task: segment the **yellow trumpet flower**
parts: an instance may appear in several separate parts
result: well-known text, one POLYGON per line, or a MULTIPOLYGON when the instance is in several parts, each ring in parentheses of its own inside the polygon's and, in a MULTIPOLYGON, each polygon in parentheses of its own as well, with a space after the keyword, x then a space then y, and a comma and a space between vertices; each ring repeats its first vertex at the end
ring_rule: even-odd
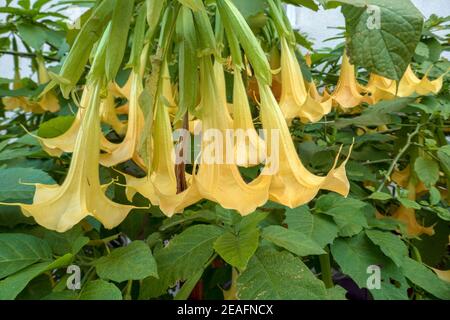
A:
POLYGON ((350 186, 346 175, 345 166, 348 159, 338 168, 334 165, 332 170, 324 177, 317 176, 311 173, 304 167, 297 154, 295 147, 291 138, 288 126, 284 120, 283 115, 269 87, 265 85, 260 85, 261 101, 261 116, 264 129, 271 131, 279 132, 280 139, 279 144, 273 144, 267 140, 268 156, 275 152, 279 154, 279 167, 276 173, 272 177, 269 193, 271 200, 287 206, 293 208, 300 206, 312 200, 321 189, 333 191, 344 196, 348 195, 350 186))
POLYGON ((333 100, 330 96, 320 96, 320 95, 314 82, 309 83, 309 88, 307 98, 304 104, 301 108, 299 115, 298 115, 302 122, 305 123, 311 122, 314 123, 320 121, 323 117, 331 112, 333 100))
MULTIPOLYGON (((5 97, 1 99, 5 107, 5 110, 14 110, 20 108, 27 112, 31 112, 37 114, 41 114, 46 112, 46 111, 54 113, 59 111, 60 109, 59 101, 56 95, 52 91, 48 91, 37 101, 32 101, 26 97, 5 97)), ((44 84, 51 80, 50 79, 44 63, 42 59, 37 59, 38 69, 38 76, 39 84, 44 84)), ((16 83, 13 89, 19 89, 16 83)))
POLYGON ((148 199, 154 205, 159 205, 162 212, 168 216, 182 212, 184 208, 195 203, 202 198, 193 184, 192 176, 187 176, 188 188, 184 191, 177 194, 177 181, 175 173, 175 152, 173 144, 172 131, 168 109, 160 99, 156 107, 152 132, 153 146, 152 152, 148 153, 152 155, 152 162, 151 167, 148 171, 147 177, 139 179, 131 176, 126 176, 127 182, 127 187, 126 191, 128 199, 132 200, 137 191, 148 199))
POLYGON ((115 97, 113 93, 113 84, 111 83, 108 90, 106 98, 102 102, 100 107, 100 111, 101 117, 103 122, 110 125, 115 130, 117 134, 121 136, 125 134, 127 126, 119 119, 116 111, 115 102, 115 97))
POLYGON ((285 118, 289 123, 301 113, 305 113, 306 118, 308 111, 302 111, 302 107, 305 103, 308 97, 308 94, 300 66, 293 49, 289 45, 286 39, 282 37, 281 42, 281 80, 282 86, 280 103, 279 105, 285 118))
POLYGON ((138 72, 132 71, 131 78, 131 93, 129 103, 129 111, 127 132, 122 143, 116 145, 111 153, 105 153, 100 156, 100 163, 107 167, 111 167, 131 159, 135 160, 136 163, 144 167, 143 162, 138 155, 137 150, 140 138, 144 125, 144 118, 143 113, 139 105, 139 98, 143 90, 142 79, 138 72))
POLYGON ((334 102, 335 100, 344 111, 348 111, 348 110, 358 106, 364 102, 370 103, 372 102, 370 98, 361 94, 360 92, 361 87, 357 81, 355 74, 356 74, 355 68, 350 62, 348 56, 344 53, 339 79, 337 85, 332 95, 334 102))
POLYGON ((101 134, 99 108, 101 83, 96 81, 93 85, 89 103, 78 134, 71 164, 66 179, 62 185, 45 185, 37 184, 33 204, 20 204, 25 215, 34 217, 36 222, 48 229, 63 232, 67 231, 87 216, 92 216, 99 220, 106 228, 112 228, 121 223, 133 207, 115 203, 106 197, 100 183, 98 168, 100 149, 100 140, 101 134))
POLYGON ((230 115, 231 114, 233 113, 232 106, 232 105, 228 104, 226 89, 226 83, 223 65, 218 61, 216 60, 213 65, 214 73, 215 80, 218 91, 217 93, 219 101, 220 101, 226 106, 228 111, 226 115, 225 115, 227 120, 230 124, 234 123, 230 115))
MULTIPOLYGON (((54 157, 60 157, 65 152, 70 153, 74 152, 77 136, 78 136, 84 114, 88 106, 91 96, 90 89, 86 86, 83 91, 81 99, 79 108, 76 116, 72 124, 68 130, 60 136, 52 138, 46 138, 36 137, 39 141, 43 149, 50 155, 54 157)), ((115 145, 107 140, 102 134, 100 140, 100 144, 101 150, 108 152, 112 152, 115 147, 115 145)))
POLYGON ((260 137, 254 127, 248 99, 245 86, 243 82, 242 75, 239 69, 235 67, 234 74, 234 93, 233 91, 234 129, 236 134, 242 133, 242 137, 236 137, 238 140, 235 145, 235 161, 238 166, 247 167, 256 165, 262 163, 265 158, 265 142, 260 137))
POLYGON ((397 85, 395 81, 372 73, 370 76, 368 84, 365 90, 371 93, 371 97, 373 101, 373 103, 377 103, 383 100, 392 100, 396 96, 397 85))
POLYGON ((437 94, 442 89, 443 83, 443 79, 446 74, 445 73, 435 80, 430 80, 428 77, 428 71, 422 79, 420 79, 417 77, 412 69, 411 65, 409 65, 402 78, 399 83, 398 94, 399 97, 406 97, 410 96, 415 93, 420 95, 437 94))
POLYGON ((241 176, 237 166, 233 163, 229 164, 226 160, 228 154, 234 155, 234 146, 223 146, 223 141, 217 141, 218 136, 210 133, 216 133, 220 136, 224 137, 227 135, 226 130, 232 128, 227 120, 227 110, 224 104, 220 102, 220 96, 214 76, 213 68, 210 58, 203 58, 201 62, 201 100, 199 108, 202 125, 202 138, 201 155, 202 159, 197 172, 194 176, 194 183, 203 198, 219 203, 224 208, 236 210, 243 215, 249 214, 255 211, 257 207, 265 204, 268 199, 268 190, 271 178, 269 175, 261 175, 249 184, 246 183, 241 176), (212 158, 207 158, 209 154, 212 158))

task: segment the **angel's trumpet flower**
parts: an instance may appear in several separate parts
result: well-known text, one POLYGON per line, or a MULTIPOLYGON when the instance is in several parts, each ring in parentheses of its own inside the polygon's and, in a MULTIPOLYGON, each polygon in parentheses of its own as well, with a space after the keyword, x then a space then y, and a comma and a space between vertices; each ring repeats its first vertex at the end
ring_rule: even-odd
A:
POLYGON ((127 126, 119 119, 116 112, 115 103, 115 97, 113 93, 113 84, 110 83, 108 92, 106 98, 102 101, 100 109, 101 117, 103 122, 110 125, 116 132, 119 136, 125 135, 127 126))
POLYGON ((233 95, 234 125, 235 135, 238 140, 236 142, 235 159, 237 166, 247 167, 256 165, 262 163, 265 158, 265 142, 260 137, 254 127, 248 99, 240 70, 235 67, 234 74, 234 90, 233 95))
POLYGON ((164 63, 163 68, 163 85, 162 87, 163 93, 162 93, 166 103, 169 105, 165 106, 169 108, 169 112, 172 117, 177 113, 178 107, 177 109, 177 104, 175 101, 174 92, 172 86, 169 69, 167 63, 164 63))
POLYGON ((320 121, 323 117, 331 112, 333 100, 329 95, 320 96, 320 95, 314 82, 310 82, 309 85, 309 89, 307 98, 299 113, 299 117, 303 123, 311 122, 314 123, 320 121))
POLYGON ((195 203, 201 199, 197 189, 192 184, 192 176, 187 176, 188 188, 181 193, 177 193, 177 179, 175 173, 175 152, 173 143, 172 130, 168 109, 160 99, 156 106, 152 132, 153 146, 151 151, 152 161, 147 177, 139 179, 131 176, 126 176, 127 182, 127 188, 126 192, 129 200, 133 198, 136 192, 138 192, 150 200, 153 205, 159 205, 162 212, 169 216, 183 211, 184 208, 195 203))
MULTIPOLYGON (((419 224, 417 220, 415 210, 412 208, 407 208, 402 205, 392 214, 393 218, 402 222, 406 225, 407 229, 408 236, 413 237, 419 236, 423 234, 432 235, 434 234, 434 227, 425 227, 419 224)), ((414 181, 411 177, 411 169, 408 165, 404 170, 400 171, 395 171, 391 178, 395 182, 400 186, 407 188, 408 192, 408 196, 409 200, 416 201, 416 195, 424 191, 424 187, 423 183, 414 183, 414 181)))
POLYGON ((443 83, 443 79, 446 73, 445 73, 435 80, 430 80, 428 77, 428 71, 422 79, 420 79, 416 76, 410 65, 409 65, 402 78, 399 83, 398 92, 398 97, 406 97, 410 96, 415 93, 420 95, 437 94, 442 89, 443 83))
MULTIPOLYGON (((77 114, 71 126, 66 132, 59 136, 52 138, 47 138, 35 137, 39 140, 42 147, 49 155, 56 157, 60 157, 65 152, 70 153, 74 152, 77 136, 78 136, 84 114, 88 106, 89 102, 91 98, 91 89, 86 86, 83 91, 81 99, 80 104, 77 114)), ((110 142, 101 134, 100 141, 100 146, 102 151, 108 152, 112 152, 115 147, 115 145, 110 142)))
POLYGON ((87 216, 92 216, 99 220, 106 228, 112 228, 121 223, 133 207, 115 203, 106 197, 100 183, 98 167, 100 151, 100 137, 102 136, 100 127, 99 100, 101 86, 100 82, 95 82, 92 86, 92 91, 89 104, 78 134, 71 164, 66 179, 62 185, 45 185, 37 184, 33 204, 20 204, 25 215, 34 217, 36 222, 48 229, 63 232, 67 231, 87 216))
POLYGON ((227 120, 230 124, 231 125, 233 121, 231 118, 230 114, 232 114, 232 105, 229 105, 227 101, 226 83, 224 70, 223 66, 219 61, 215 61, 213 66, 214 72, 214 76, 218 92, 217 93, 219 101, 224 104, 227 108, 228 111, 226 115, 225 115, 227 120))
POLYGON ((131 94, 129 102, 129 111, 127 132, 123 141, 115 147, 111 153, 102 154, 100 158, 100 163, 107 167, 111 167, 131 159, 135 160, 136 163, 144 167, 144 165, 138 154, 137 149, 139 145, 140 138, 144 125, 144 116, 139 104, 139 98, 143 90, 142 78, 140 77, 139 73, 133 70, 131 76, 131 94))
POLYGON ((380 76, 376 74, 372 73, 370 76, 368 84, 365 90, 371 93, 371 97, 374 103, 378 103, 379 101, 386 100, 391 100, 395 97, 397 88, 396 81, 380 76))
POLYGON ((351 109, 358 106, 364 102, 370 103, 372 102, 370 98, 361 94, 360 92, 361 87, 357 81, 355 74, 355 68, 350 62, 348 56, 344 53, 339 80, 334 92, 332 93, 333 100, 337 102, 344 111, 351 109))
POLYGON ((268 156, 271 156, 275 149, 278 149, 279 157, 279 168, 276 173, 272 176, 272 181, 270 187, 270 199, 274 201, 292 208, 305 204, 312 200, 321 189, 333 191, 345 196, 349 194, 349 183, 346 175, 345 166, 348 159, 338 168, 334 165, 332 170, 324 177, 317 176, 309 172, 303 165, 298 156, 290 134, 289 129, 281 111, 269 87, 265 85, 260 85, 261 101, 261 116, 264 129, 270 131, 278 131, 280 138, 279 145, 275 145, 267 140, 268 156))
POLYGON ((223 138, 227 136, 227 130, 232 128, 227 120, 227 110, 224 104, 220 102, 220 98, 214 76, 212 64, 209 58, 203 58, 201 62, 201 100, 199 108, 200 116, 202 123, 202 130, 201 163, 197 172, 194 177, 194 182, 202 197, 218 203, 224 208, 236 210, 244 215, 251 213, 259 206, 263 205, 268 199, 268 190, 271 178, 269 175, 261 175, 256 179, 248 184, 244 181, 234 161, 229 162, 225 160, 230 155, 234 158, 234 145, 229 146, 228 142, 224 147, 223 138))
POLYGON ((289 45, 286 39, 282 37, 281 42, 281 78, 282 86, 280 103, 280 107, 285 119, 289 122, 301 113, 305 113, 306 118, 308 111, 302 111, 302 107, 305 103, 308 97, 306 86, 299 63, 295 55, 294 51, 289 45))
MULTIPOLYGON (((12 110, 20 108, 27 112, 31 112, 37 114, 41 114, 47 111, 54 113, 59 111, 60 109, 59 101, 56 95, 51 91, 44 93, 42 97, 40 97, 38 101, 31 101, 26 97, 4 97, 2 101, 5 107, 5 110, 12 110)), ((42 59, 37 59, 38 69, 38 76, 39 84, 44 84, 50 81, 45 65, 42 59)), ((15 83, 15 89, 18 89, 17 85, 15 83)))

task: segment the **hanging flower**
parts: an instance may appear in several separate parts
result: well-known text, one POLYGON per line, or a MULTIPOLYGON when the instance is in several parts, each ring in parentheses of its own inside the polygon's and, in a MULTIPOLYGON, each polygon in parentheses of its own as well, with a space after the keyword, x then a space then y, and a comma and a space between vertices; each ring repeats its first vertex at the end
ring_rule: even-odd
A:
POLYGON ((274 152, 279 153, 279 167, 276 173, 272 177, 272 181, 270 187, 270 199, 281 204, 294 208, 309 202, 316 196, 320 189, 330 190, 338 193, 344 196, 348 195, 350 186, 346 175, 345 166, 348 159, 338 168, 334 165, 331 171, 326 176, 322 177, 314 175, 307 170, 299 159, 288 128, 281 111, 269 87, 265 85, 260 85, 261 101, 261 116, 264 129, 268 130, 270 135, 271 131, 279 131, 280 139, 279 144, 273 144, 267 141, 268 156, 271 157, 274 152))
POLYGON ((234 147, 232 143, 231 147, 233 152, 231 153, 228 145, 224 146, 223 140, 218 142, 217 137, 226 137, 226 130, 232 128, 227 120, 227 110, 224 104, 220 102, 220 96, 214 76, 212 64, 209 58, 203 58, 201 62, 201 100, 199 108, 200 116, 202 123, 202 131, 201 162, 199 166, 198 171, 194 176, 194 182, 200 193, 203 198, 219 203, 223 207, 229 209, 233 209, 244 215, 254 212, 256 208, 265 204, 268 199, 268 190, 271 178, 269 175, 261 175, 249 184, 246 183, 241 176, 237 166, 233 163, 229 164, 226 160, 229 154, 234 155, 234 147))
MULTIPOLYGON (((59 101, 56 95, 52 91, 48 91, 41 96, 37 101, 33 101, 25 97, 6 97, 2 98, 2 102, 5 106, 5 110, 14 110, 20 108, 27 112, 31 112, 37 114, 41 114, 46 112, 46 111, 54 113, 59 111, 60 109, 59 101)), ((50 81, 50 79, 44 63, 42 59, 37 59, 38 69, 38 76, 39 84, 44 84, 50 81)), ((20 86, 17 85, 17 80, 15 84, 15 89, 20 89, 20 86)))
POLYGON ((446 73, 445 73, 435 80, 430 80, 428 77, 428 71, 422 79, 419 79, 415 74, 410 65, 409 65, 399 84, 398 93, 398 97, 406 97, 410 96, 415 93, 420 95, 437 94, 442 89, 443 83, 443 79, 446 73))
POLYGON ((285 118, 289 123, 301 113, 308 117, 308 111, 302 111, 302 107, 305 103, 308 97, 308 94, 299 63, 292 48, 288 44, 287 40, 285 38, 281 38, 281 77, 282 86, 280 104, 281 110, 285 118))
POLYGON ((143 113, 139 105, 139 98, 143 90, 142 79, 139 74, 139 73, 133 70, 131 74, 131 91, 129 105, 128 125, 126 134, 124 140, 120 144, 116 145, 111 153, 105 153, 100 156, 100 163, 108 168, 127 161, 127 160, 133 159, 138 164, 143 167, 145 167, 137 152, 137 148, 139 144, 140 137, 144 126, 144 118, 143 113))
POLYGON ((361 94, 361 87, 357 81, 355 74, 355 68, 350 62, 348 56, 344 53, 339 80, 337 85, 332 95, 334 101, 336 101, 343 110, 346 111, 353 108, 359 106, 362 102, 372 103, 370 97, 361 94))
POLYGON ((90 88, 91 93, 86 113, 83 118, 76 142, 71 164, 66 179, 62 185, 45 185, 37 184, 33 204, 20 204, 25 215, 31 216, 41 225, 48 229, 60 232, 64 232, 70 229, 84 218, 88 216, 92 216, 99 220, 106 228, 112 228, 120 224, 133 208, 132 206, 117 204, 107 198, 100 183, 98 167, 100 151, 100 139, 101 135, 99 108, 100 103, 99 99, 101 86, 101 82, 95 82, 90 88))
POLYGON ((101 118, 103 122, 110 125, 114 130, 117 134, 121 136, 125 134, 127 126, 119 119, 116 111, 115 98, 113 91, 114 89, 111 87, 115 86, 111 83, 108 90, 106 98, 102 101, 100 109, 101 118))
POLYGON ((264 161, 266 152, 265 143, 260 137, 254 127, 248 99, 245 86, 243 82, 242 75, 239 69, 235 67, 234 74, 233 107, 234 113, 234 130, 237 140, 235 146, 235 160, 237 165, 244 167, 254 166, 263 162, 264 161), (238 133, 241 136, 237 137, 238 133))
POLYGON ((373 101, 373 103, 377 103, 383 100, 392 100, 396 96, 397 85, 395 81, 372 73, 370 76, 368 84, 365 90, 370 93, 371 93, 371 97, 373 101))

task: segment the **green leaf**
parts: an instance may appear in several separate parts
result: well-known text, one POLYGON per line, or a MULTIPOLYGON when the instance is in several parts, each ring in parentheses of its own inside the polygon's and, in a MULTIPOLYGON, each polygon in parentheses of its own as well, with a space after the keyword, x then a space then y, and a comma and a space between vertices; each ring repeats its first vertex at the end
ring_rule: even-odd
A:
POLYGON ((415 201, 405 198, 398 198, 399 202, 405 207, 408 208, 412 208, 418 210, 422 209, 421 208, 421 206, 415 201))
POLYGON ((327 245, 332 243, 337 236, 339 230, 336 224, 329 217, 318 214, 311 214, 307 206, 302 206, 295 209, 286 209, 286 217, 285 222, 288 226, 289 230, 297 231, 304 234, 312 239, 323 248, 327 245))
POLYGON ((386 101, 382 101, 374 105, 369 107, 363 111, 361 115, 355 117, 338 119, 335 124, 338 129, 343 128, 350 125, 363 126, 378 126, 386 124, 390 124, 394 122, 394 118, 392 114, 400 111, 416 100, 415 98, 411 98, 400 98, 386 101))
POLYGON ((399 271, 398 267, 386 257, 383 254, 375 245, 371 243, 365 235, 362 233, 352 238, 337 238, 331 247, 331 252, 334 259, 341 268, 343 273, 347 274, 357 283, 360 288, 366 288, 368 279, 372 275, 368 269, 371 266, 378 266, 381 270, 381 289, 376 289, 369 290, 376 299, 408 300, 407 291, 408 288, 404 277, 399 271), (391 278, 399 283, 398 287, 391 283, 391 278))
POLYGON ((79 296, 79 300, 122 300, 122 295, 120 290, 113 284, 103 280, 97 280, 93 281, 90 281, 83 290, 79 296))
POLYGON ((35 263, 45 261, 50 261, 52 258, 52 254, 50 248, 46 242, 33 236, 24 234, 0 234, 0 279, 4 278, 35 263))
POLYGON ((351 198, 344 198, 336 194, 329 194, 322 196, 317 200, 315 210, 318 212, 326 214, 333 217, 340 230, 339 233, 342 236, 350 236, 360 233, 364 227, 367 227, 367 221, 364 212, 368 210, 368 205, 361 201, 351 198))
POLYGON ((249 1, 231 0, 233 3, 243 16, 244 18, 248 19, 248 18, 256 15, 259 13, 264 12, 268 5, 266 0, 255 0, 249 1))
POLYGON ((237 282, 238 298, 242 300, 306 300, 327 299, 328 295, 323 282, 317 279, 314 275, 300 259, 285 251, 279 252, 272 249, 260 248, 251 259, 247 268, 238 278, 237 282))
POLYGON ((17 24, 17 28, 21 37, 25 42, 25 43, 37 51, 41 51, 42 47, 46 41, 47 36, 46 29, 38 25, 26 23, 17 24))
POLYGON ((9 277, 1 281, 0 282, 0 300, 13 300, 27 285, 30 281, 42 273, 46 271, 48 267, 53 263, 48 261, 32 265, 9 277))
POLYGON ((446 221, 450 221, 450 211, 447 209, 446 209, 439 207, 434 207, 433 209, 442 220, 446 221))
POLYGON ((214 253, 213 245, 217 238, 223 234, 223 229, 212 225, 201 225, 203 224, 190 227, 172 239, 167 246, 155 252, 155 258, 158 265, 159 275, 160 280, 157 280, 153 277, 148 278, 147 283, 156 288, 149 288, 150 292, 140 294, 146 297, 151 296, 156 292, 163 293, 165 289, 174 284, 179 280, 185 280, 195 275, 198 271, 203 269, 207 261, 214 253))
POLYGON ((64 233, 60 233, 52 231, 46 230, 44 238, 51 247, 53 252, 57 255, 63 255, 69 253, 76 254, 89 242, 89 238, 83 235, 83 230, 79 224, 70 230, 64 233))
POLYGON ((4 168, 0 170, 0 201, 7 202, 29 202, 34 198, 35 187, 30 183, 55 184, 54 180, 46 173, 40 170, 29 168, 4 168))
POLYGON ((61 116, 52 119, 48 121, 41 124, 37 133, 39 137, 46 138, 52 138, 57 137, 65 133, 71 126, 75 118, 74 116, 61 116))
POLYGON ((288 229, 281 226, 277 226, 273 225, 263 229, 262 236, 263 238, 272 242, 278 246, 282 247, 299 256, 316 255, 320 255, 326 253, 319 244, 318 244, 312 239, 306 235, 300 232, 288 229))
POLYGON ((393 260, 396 265, 400 267, 403 263, 404 259, 408 256, 408 248, 400 238, 400 237, 390 232, 385 232, 377 230, 366 230, 366 234, 371 241, 376 245, 380 247, 381 251, 387 256, 393 260))
POLYGON ((144 241, 135 241, 127 246, 113 250, 108 256, 101 257, 96 264, 96 271, 100 278, 105 279, 112 280, 119 283, 128 280, 140 280, 150 276, 156 277, 158 276, 156 263, 150 249, 144 241))
POLYGON ((435 185, 439 178, 439 167, 438 163, 430 159, 426 159, 422 157, 418 157, 414 164, 414 170, 421 181, 428 187, 435 185))
POLYGON ((442 147, 437 151, 437 155, 439 159, 441 164, 447 175, 450 175, 450 145, 447 145, 442 147))
POLYGON ((408 0, 391 1, 387 0, 368 0, 366 1, 338 1, 346 4, 341 8, 346 20, 348 52, 352 63, 365 68, 370 72, 395 80, 400 80, 413 56, 422 32, 423 22, 423 17, 419 10, 408 0))
POLYGON ((259 229, 255 228, 251 229, 248 228, 241 231, 237 234, 230 232, 226 232, 219 237, 214 243, 214 248, 221 257, 229 264, 241 270, 245 269, 250 259, 253 255, 258 247, 260 234, 259 229))
POLYGON ((369 199, 385 201, 392 199, 392 196, 390 194, 382 192, 375 192, 369 196, 369 199))
POLYGON ((440 299, 446 300, 450 300, 450 284, 438 278, 436 274, 434 273, 424 265, 412 259, 406 258, 402 267, 402 270, 407 278, 413 283, 417 285, 426 291, 440 299))

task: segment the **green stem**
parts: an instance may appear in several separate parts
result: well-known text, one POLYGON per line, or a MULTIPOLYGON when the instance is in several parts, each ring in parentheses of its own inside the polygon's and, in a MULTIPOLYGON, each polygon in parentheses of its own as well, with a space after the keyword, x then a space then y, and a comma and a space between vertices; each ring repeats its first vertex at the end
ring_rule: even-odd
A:
POLYGON ((320 255, 319 258, 320 265, 321 269, 321 278, 327 288, 331 288, 334 287, 333 279, 332 278, 331 267, 329 251, 326 247, 325 251, 327 251, 327 254, 320 255))
POLYGON ((412 139, 418 134, 419 134, 422 124, 418 123, 415 130, 411 133, 407 135, 407 141, 405 145, 400 151, 394 159, 386 174, 384 179, 377 190, 377 192, 381 192, 386 183, 386 182, 390 180, 390 177, 394 170, 397 164, 402 157, 410 147, 412 143, 412 139))

